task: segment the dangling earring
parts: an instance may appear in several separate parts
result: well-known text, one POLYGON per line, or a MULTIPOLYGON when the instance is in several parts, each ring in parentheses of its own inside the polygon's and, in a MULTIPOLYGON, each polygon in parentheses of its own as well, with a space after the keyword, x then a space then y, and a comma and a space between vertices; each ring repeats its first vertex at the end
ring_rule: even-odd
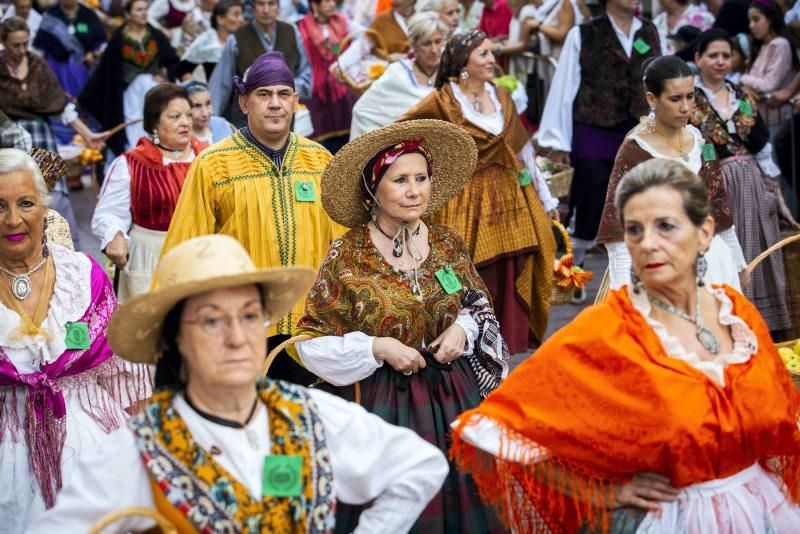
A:
POLYGON ((160 144, 160 140, 156 131, 154 131, 152 137, 153 142, 154 144, 158 145, 160 144))
POLYGON ((635 294, 639 294, 641 291, 641 279, 635 271, 632 266, 630 269, 630 275, 632 287, 635 294))
POLYGON ((374 206, 371 211, 371 213, 370 217, 372 222, 375 223, 376 223, 378 215, 376 210, 374 206))
POLYGON ((708 264, 705 255, 705 251, 700 251, 697 259, 695 265, 695 270, 697 278, 697 283, 698 287, 703 287, 705 284, 704 278, 706 274, 708 268, 708 264))
POLYGON ((656 120, 655 115, 655 109, 653 108, 652 107, 647 117, 647 128, 649 133, 653 133, 655 130, 655 124, 656 120))
POLYGON ((462 81, 466 81, 469 77, 469 75, 468 71, 464 70, 460 72, 460 78, 462 81))

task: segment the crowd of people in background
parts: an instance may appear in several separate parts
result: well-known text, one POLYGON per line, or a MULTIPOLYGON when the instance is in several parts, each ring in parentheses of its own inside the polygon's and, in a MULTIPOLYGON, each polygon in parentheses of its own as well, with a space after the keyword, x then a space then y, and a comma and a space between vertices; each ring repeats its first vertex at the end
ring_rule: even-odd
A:
MULTIPOLYGON (((14 0, 0 6, 0 508, 0 532, 85 531, 117 509, 153 509, 181 531, 445 532, 793 532, 800 523, 800 398, 773 345, 800 337, 800 313, 787 295, 793 273, 777 249, 753 271, 747 266, 800 225, 800 0, 377 0, 14 0), (591 257, 607 256, 606 282, 595 305, 550 337, 554 266, 581 278, 591 257), (94 186, 98 198, 86 218, 102 256, 85 255, 70 191, 94 186), (571 171, 569 192, 554 196, 550 170, 571 171), (508 368, 512 354, 534 351, 517 369, 508 368)), ((153 518, 131 516, 116 524, 118 531, 150 528, 153 518)), ((568 301, 581 306, 591 297, 583 283, 571 287, 568 301)))

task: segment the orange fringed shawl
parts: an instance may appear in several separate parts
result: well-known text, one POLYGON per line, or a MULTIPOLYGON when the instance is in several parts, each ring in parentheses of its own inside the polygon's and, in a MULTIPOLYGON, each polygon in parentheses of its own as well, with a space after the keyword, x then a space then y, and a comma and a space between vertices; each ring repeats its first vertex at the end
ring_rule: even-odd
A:
POLYGON ((459 465, 475 478, 483 499, 496 505, 506 523, 526 531, 573 532, 582 521, 609 528, 609 509, 588 504, 608 501, 615 483, 626 481, 637 471, 655 471, 669 476, 675 488, 730 476, 758 462, 785 482, 784 491, 793 502, 800 502, 800 399, 778 355, 765 324, 754 305, 726 285, 725 290, 734 304, 733 313, 745 321, 758 337, 758 352, 746 363, 727 366, 724 388, 685 362, 667 355, 658 337, 631 303, 625 289, 610 292, 605 301, 582 312, 574 321, 553 336, 513 373, 477 408, 462 414, 451 451, 459 465), (461 439, 465 424, 489 417, 501 428, 500 459, 495 459, 461 439), (525 463, 509 461, 509 438, 523 444, 525 463), (524 505, 508 507, 508 488, 524 491, 524 505), (560 482, 548 486, 542 483, 550 475, 560 482))

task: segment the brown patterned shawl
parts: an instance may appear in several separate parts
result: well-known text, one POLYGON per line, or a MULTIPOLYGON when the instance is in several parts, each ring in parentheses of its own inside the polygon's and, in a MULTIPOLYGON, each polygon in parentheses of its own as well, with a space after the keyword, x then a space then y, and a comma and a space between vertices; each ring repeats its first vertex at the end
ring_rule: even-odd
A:
MULTIPOLYGON (((604 207, 597 239, 598 243, 618 242, 623 241, 623 231, 620 223, 618 211, 614 204, 615 193, 619 183, 628 171, 637 165, 654 157, 645 150, 632 138, 626 138, 619 150, 615 160, 615 164, 611 174, 604 207)), ((721 169, 718 159, 703 162, 699 175, 705 181, 711 212, 716 224, 715 232, 719 233, 731 227, 733 223, 727 195, 724 186, 721 169)))

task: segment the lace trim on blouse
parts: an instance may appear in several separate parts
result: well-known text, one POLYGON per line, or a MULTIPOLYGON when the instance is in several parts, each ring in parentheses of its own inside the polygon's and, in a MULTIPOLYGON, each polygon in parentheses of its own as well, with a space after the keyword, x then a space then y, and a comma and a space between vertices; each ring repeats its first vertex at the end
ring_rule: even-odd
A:
POLYGON ((65 339, 67 322, 80 320, 89 306, 91 298, 91 262, 84 254, 71 251, 61 246, 50 243, 48 247, 53 258, 56 275, 53 294, 43 325, 53 336, 50 340, 40 335, 34 336, 26 336, 21 339, 10 339, 10 333, 20 325, 20 317, 13 311, 0 304, 0 344, 17 368, 21 371, 20 365, 24 368, 31 364, 50 363, 54 361, 66 350, 65 339))
POLYGON ((755 334, 744 321, 733 313, 733 303, 722 288, 705 288, 720 302, 720 308, 718 316, 719 323, 725 326, 730 326, 733 339, 733 348, 730 353, 720 354, 710 360, 703 360, 694 352, 687 352, 677 337, 671 335, 665 326, 651 316, 652 307, 645 293, 635 294, 629 286, 628 292, 634 306, 642 315, 658 336, 664 348, 669 356, 684 361, 723 387, 725 387, 725 369, 727 365, 746 363, 758 349, 758 342, 755 334))

